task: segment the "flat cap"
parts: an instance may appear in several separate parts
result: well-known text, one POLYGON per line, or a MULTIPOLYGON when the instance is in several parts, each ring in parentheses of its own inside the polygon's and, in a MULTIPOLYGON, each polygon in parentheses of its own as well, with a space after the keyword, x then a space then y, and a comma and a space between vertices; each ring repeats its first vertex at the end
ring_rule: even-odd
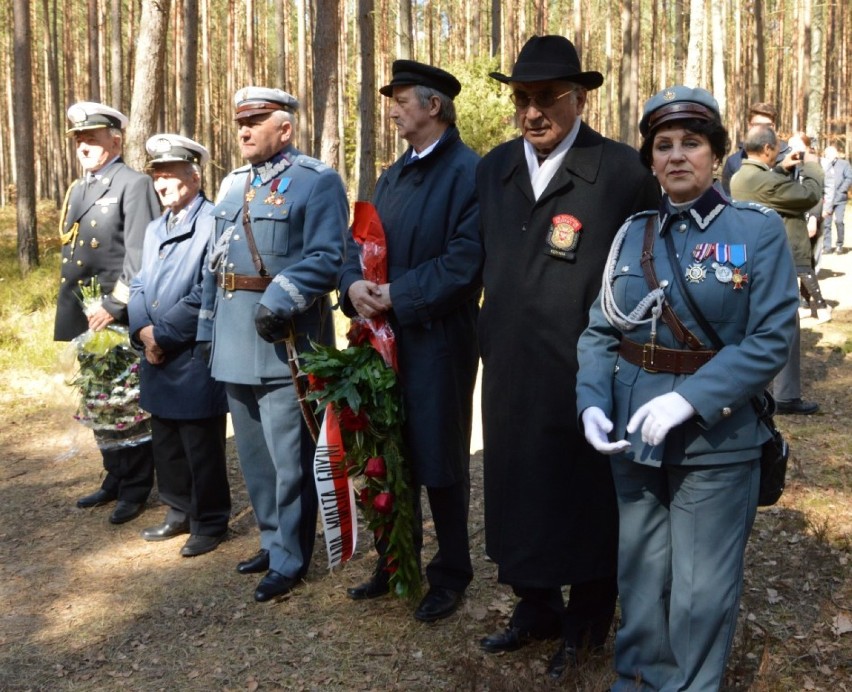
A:
POLYGON ((395 60, 392 64, 392 81, 379 89, 381 94, 388 97, 392 96, 394 86, 402 86, 418 85, 435 89, 453 100, 460 92, 461 85, 455 76, 445 70, 426 64, 411 60, 395 60))
POLYGON ((101 128, 108 128, 126 129, 128 122, 128 118, 116 109, 99 103, 82 101, 74 104, 67 109, 67 116, 73 126, 66 131, 66 135, 74 132, 101 128))
POLYGON ((280 89, 254 86, 248 86, 237 91, 234 98, 235 104, 235 120, 239 120, 260 114, 269 113, 280 110, 295 113, 299 107, 299 102, 294 96, 280 89))
POLYGON ((503 83, 518 82, 537 82, 553 80, 568 80, 590 90, 600 87, 603 82, 603 75, 596 71, 582 71, 579 57, 575 47, 571 41, 561 35, 546 35, 544 36, 532 36, 521 49, 511 75, 507 75, 497 72, 490 72, 489 76, 503 83))
POLYGON ((177 162, 187 162, 204 166, 209 159, 209 152, 206 147, 186 137, 176 134, 162 133, 151 136, 146 142, 146 149, 150 157, 148 168, 161 164, 177 162))
POLYGON ((680 85, 675 85, 662 90, 650 98, 645 104, 642 118, 639 125, 640 132, 645 138, 658 127, 664 123, 675 120, 694 119, 709 121, 721 121, 718 103, 709 91, 701 88, 692 88, 680 85))

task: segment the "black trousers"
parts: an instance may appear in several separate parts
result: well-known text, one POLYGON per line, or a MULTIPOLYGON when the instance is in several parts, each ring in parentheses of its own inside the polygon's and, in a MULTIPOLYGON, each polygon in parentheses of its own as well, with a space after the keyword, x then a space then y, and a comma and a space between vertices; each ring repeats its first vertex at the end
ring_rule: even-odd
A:
POLYGON ((572 584, 567 605, 563 601, 561 588, 530 588, 513 586, 514 593, 521 599, 516 606, 511 619, 511 625, 540 638, 554 637, 560 635, 574 646, 599 646, 604 643, 612 625, 618 591, 616 576, 572 584))
POLYGON ((147 499, 153 486, 154 478, 154 464, 151 441, 137 445, 108 450, 101 450, 106 475, 102 483, 102 489, 121 500, 136 503, 144 503, 147 499))
POLYGON ((226 533, 231 510, 230 490, 227 474, 225 446, 226 415, 208 418, 181 420, 151 417, 153 447, 160 499, 171 508, 168 521, 181 521, 188 517, 190 521, 190 531, 192 535, 218 536, 226 533))

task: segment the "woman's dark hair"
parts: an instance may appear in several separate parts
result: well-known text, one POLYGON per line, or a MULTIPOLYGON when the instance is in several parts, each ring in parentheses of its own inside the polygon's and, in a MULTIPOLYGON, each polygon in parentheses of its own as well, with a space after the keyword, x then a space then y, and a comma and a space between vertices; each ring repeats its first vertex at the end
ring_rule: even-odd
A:
POLYGON ((708 121, 694 118, 680 120, 668 121, 648 133, 643 141, 639 151, 641 161, 647 168, 651 169, 653 143, 656 132, 664 126, 681 126, 689 132, 694 134, 705 135, 709 142, 712 151, 721 163, 729 150, 730 142, 728 133, 724 126, 718 121, 708 121))

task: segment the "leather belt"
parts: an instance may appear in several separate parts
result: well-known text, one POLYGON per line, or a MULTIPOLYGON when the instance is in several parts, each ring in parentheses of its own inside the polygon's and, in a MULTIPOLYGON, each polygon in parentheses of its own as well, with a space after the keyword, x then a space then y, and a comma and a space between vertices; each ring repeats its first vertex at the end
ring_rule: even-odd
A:
POLYGON ((248 275, 240 275, 232 273, 217 273, 217 285, 227 291, 242 290, 262 292, 266 290, 273 278, 269 277, 265 277, 248 275))
POLYGON ((665 348, 650 343, 640 344, 623 337, 619 349, 619 355, 630 363, 641 367, 649 373, 664 372, 678 374, 692 374, 709 361, 717 352, 713 350, 685 350, 665 348))

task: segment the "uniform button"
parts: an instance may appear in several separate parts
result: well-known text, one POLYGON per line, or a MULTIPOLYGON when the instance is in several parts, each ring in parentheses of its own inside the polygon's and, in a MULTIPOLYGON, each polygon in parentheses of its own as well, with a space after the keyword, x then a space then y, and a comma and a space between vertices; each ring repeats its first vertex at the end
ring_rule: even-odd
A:
POLYGON ((619 372, 620 368, 620 366, 619 365, 615 365, 613 372, 614 374, 619 372))
POLYGON ((234 264, 233 262, 229 262, 227 266, 228 269, 233 269, 235 265, 234 264))
POLYGON ((90 226, 92 227, 96 227, 97 225, 97 221, 93 219, 93 220, 90 221, 90 226))
POLYGON ((225 295, 226 299, 230 299, 229 300, 233 298, 233 293, 226 293, 225 295))
POLYGON ((730 417, 730 416, 732 412, 730 407, 724 407, 721 411, 722 418, 723 417, 730 417))
POLYGON ((77 260, 76 264, 78 265, 76 266, 82 266, 83 264, 81 260, 77 260))
POLYGON ((225 216, 226 212, 223 210, 219 212, 220 214, 220 216, 225 216))
POLYGON ((238 234, 234 234, 233 239, 235 240, 239 240, 240 236, 238 234))
POLYGON ((156 309, 159 305, 159 301, 155 299, 152 303, 152 308, 156 309))
POLYGON ((522 231, 526 231, 527 229, 527 225, 525 224, 523 224, 521 228, 522 231))
POLYGON ((65 256, 62 260, 63 264, 68 262, 68 258, 65 258, 65 256))
POLYGON ((687 230, 688 227, 687 224, 683 223, 678 226, 678 230, 682 232, 687 230))
POLYGON ((66 281, 66 277, 62 276, 64 277, 61 277, 61 283, 65 283, 66 281))
POLYGON ((668 280, 667 280, 663 279, 665 280, 660 281, 660 286, 663 288, 667 287, 669 284, 668 280))
POLYGON ((628 272, 630 268, 629 265, 624 265, 621 269, 622 272, 628 272))
POLYGON ((81 240, 79 240, 79 246, 81 246, 81 248, 84 244, 84 242, 81 238, 81 240))
POLYGON ((272 218, 274 213, 270 212, 267 214, 268 218, 272 218))

